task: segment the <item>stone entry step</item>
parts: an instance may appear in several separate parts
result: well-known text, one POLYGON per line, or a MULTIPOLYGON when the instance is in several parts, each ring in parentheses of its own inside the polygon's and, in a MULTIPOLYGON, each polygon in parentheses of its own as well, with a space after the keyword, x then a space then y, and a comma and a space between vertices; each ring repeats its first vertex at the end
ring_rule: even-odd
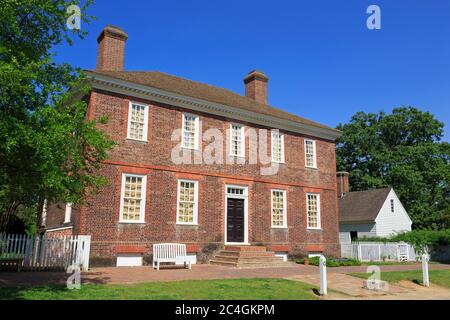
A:
POLYGON ((260 246, 225 246, 224 250, 220 251, 210 262, 210 264, 234 267, 239 268, 260 268, 279 267, 290 266, 290 264, 283 261, 282 257, 276 257, 274 252, 267 251, 266 247, 260 246))

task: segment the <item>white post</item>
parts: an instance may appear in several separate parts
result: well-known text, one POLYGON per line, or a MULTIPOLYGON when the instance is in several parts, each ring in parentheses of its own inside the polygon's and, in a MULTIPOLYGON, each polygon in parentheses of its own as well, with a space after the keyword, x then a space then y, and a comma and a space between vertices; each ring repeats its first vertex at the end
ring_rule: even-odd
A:
POLYGON ((422 262, 423 280, 423 284, 425 287, 429 287, 429 279, 428 264, 429 258, 427 254, 423 254, 422 257, 422 262))
POLYGON ((381 257, 381 244, 379 244, 378 247, 378 260, 381 261, 382 260, 381 257))
POLYGON ((326 258, 322 255, 321 255, 319 260, 320 262, 319 266, 320 270, 320 294, 323 295, 327 295, 327 281, 326 262, 326 258))

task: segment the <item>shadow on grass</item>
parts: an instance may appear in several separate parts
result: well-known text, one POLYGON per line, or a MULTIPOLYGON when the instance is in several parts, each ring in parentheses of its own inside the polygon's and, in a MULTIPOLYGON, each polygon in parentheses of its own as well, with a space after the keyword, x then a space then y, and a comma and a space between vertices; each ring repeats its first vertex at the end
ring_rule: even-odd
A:
POLYGON ((311 289, 313 293, 314 294, 319 297, 321 297, 321 295, 319 289, 315 288, 311 288, 311 289))
POLYGON ((38 292, 43 295, 54 295, 55 292, 60 293, 66 292, 70 289, 63 285, 46 285, 48 286, 28 287, 24 286, 18 287, 12 287, 2 288, 0 291, 0 300, 29 300, 28 294, 34 292, 38 292))

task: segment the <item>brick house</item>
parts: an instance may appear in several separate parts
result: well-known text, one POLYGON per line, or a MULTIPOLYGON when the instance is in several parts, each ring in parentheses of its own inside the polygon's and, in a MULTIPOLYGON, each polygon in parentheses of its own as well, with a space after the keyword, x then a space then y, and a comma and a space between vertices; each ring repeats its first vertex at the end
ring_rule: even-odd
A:
POLYGON ((188 252, 203 261, 209 250, 226 245, 259 245, 279 254, 303 255, 321 253, 334 256, 340 256, 336 176, 335 139, 341 134, 337 130, 268 106, 268 78, 264 73, 254 70, 244 78, 245 96, 223 89, 158 72, 124 71, 124 53, 127 34, 119 28, 108 26, 100 33, 96 70, 87 71, 92 83, 87 117, 91 119, 108 118, 107 123, 97 125, 117 143, 104 164, 101 172, 111 183, 95 196, 90 197, 85 205, 45 204, 42 216, 43 231, 49 234, 80 234, 92 236, 91 265, 97 261, 115 265, 117 257, 150 257, 153 243, 174 242, 187 244, 188 252), (265 140, 267 144, 265 164, 261 160, 261 150, 255 151, 265 140), (209 153, 213 139, 217 143, 215 152, 209 153), (263 172, 269 167, 275 167, 274 173, 263 172))

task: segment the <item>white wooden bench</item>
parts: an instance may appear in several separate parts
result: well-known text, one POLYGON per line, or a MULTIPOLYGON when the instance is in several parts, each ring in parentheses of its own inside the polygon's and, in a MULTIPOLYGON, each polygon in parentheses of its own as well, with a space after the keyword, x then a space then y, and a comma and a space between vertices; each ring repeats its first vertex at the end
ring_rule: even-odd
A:
POLYGON ((153 268, 157 268, 158 271, 160 267, 160 263, 172 263, 179 264, 183 263, 185 268, 187 264, 190 270, 191 268, 191 262, 188 257, 186 253, 186 244, 163 243, 165 244, 153 244, 153 268))

